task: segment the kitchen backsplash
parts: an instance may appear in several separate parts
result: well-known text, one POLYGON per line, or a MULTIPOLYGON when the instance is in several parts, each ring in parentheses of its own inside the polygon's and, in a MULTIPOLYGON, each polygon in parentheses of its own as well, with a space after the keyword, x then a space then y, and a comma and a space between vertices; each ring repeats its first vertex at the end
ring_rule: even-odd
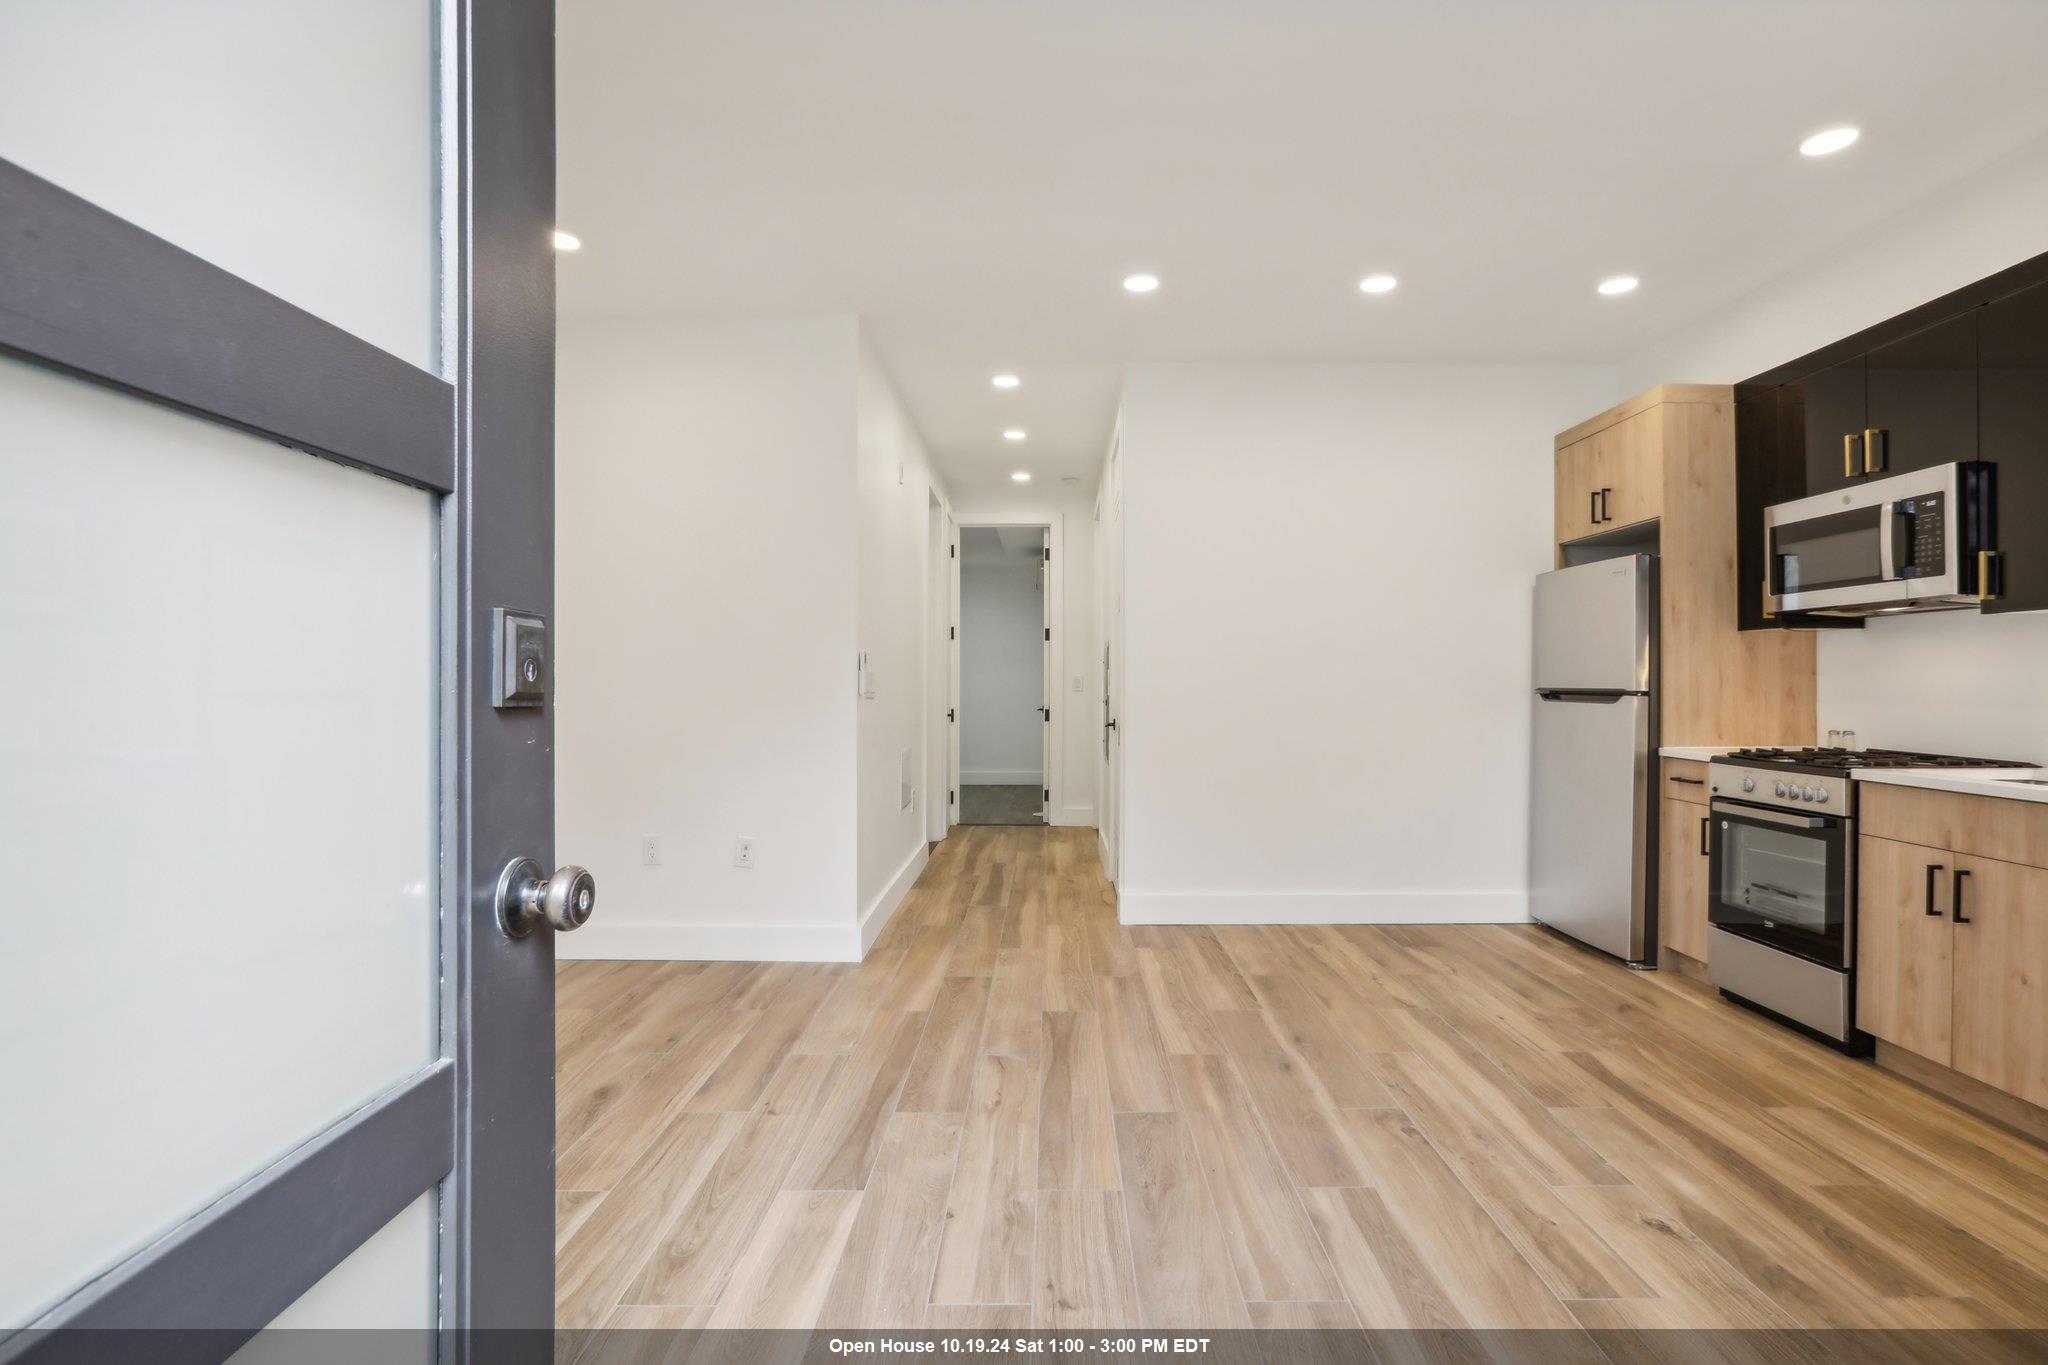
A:
POLYGON ((1996 616, 1960 611, 1869 620, 1865 629, 1820 632, 1817 663, 1818 729, 1854 729, 1862 746, 1911 749, 2048 764, 2048 612, 1996 616))

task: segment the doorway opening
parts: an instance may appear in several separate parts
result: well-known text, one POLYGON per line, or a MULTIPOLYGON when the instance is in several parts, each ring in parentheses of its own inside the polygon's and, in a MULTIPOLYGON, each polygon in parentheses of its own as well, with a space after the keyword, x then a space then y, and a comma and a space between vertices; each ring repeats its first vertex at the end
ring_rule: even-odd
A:
POLYGON ((1049 801, 1049 528, 1042 526, 981 526, 960 529, 959 690, 960 774, 958 823, 972 825, 1045 825, 1049 801))

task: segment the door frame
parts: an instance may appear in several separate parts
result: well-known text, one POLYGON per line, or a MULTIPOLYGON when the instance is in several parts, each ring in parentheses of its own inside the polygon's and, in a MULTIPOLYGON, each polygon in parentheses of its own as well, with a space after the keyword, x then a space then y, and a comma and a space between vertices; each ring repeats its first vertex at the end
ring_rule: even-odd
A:
POLYGON ((441 0, 434 14, 439 125, 431 131, 440 168, 440 372, 424 371, 10 162, 0 161, 0 353, 438 494, 441 1055, 74 1291, 0 1345, 0 1362, 91 1359, 103 1330, 150 1328, 153 1360, 213 1362, 232 1353, 421 1195, 439 1188, 439 1356, 460 1362, 481 1354, 472 1327, 539 1329, 489 1343, 492 1354, 547 1361, 553 1313, 553 946, 547 933, 510 941, 496 927, 496 872, 516 854, 552 861, 552 710, 492 710, 491 609, 509 603, 551 617, 554 312, 554 15, 550 0, 441 0))
POLYGON ((957 533, 945 495, 935 486, 928 489, 928 527, 925 695, 926 731, 925 783, 927 790, 926 839, 931 845, 946 839, 957 820, 957 610, 958 592, 957 533))
MULTIPOLYGON (((1042 789, 1050 794, 1045 800, 1045 822, 1048 827, 1060 823, 1054 816, 1063 806, 1065 784, 1058 724, 1064 720, 1056 681, 1064 675, 1064 611, 1053 608, 1055 600, 1064 605, 1064 549, 1060 514, 977 515, 954 526, 955 542, 968 529, 1038 529, 1044 534, 1044 547, 1051 557, 1044 563, 1045 589, 1043 604, 1048 617, 1049 638, 1044 643, 1041 672, 1042 706, 1052 708, 1052 716, 1044 722, 1042 740, 1042 789)), ((954 621, 961 620, 958 564, 954 569, 954 621)), ((956 641, 953 686, 954 705, 959 704, 958 646, 956 641)), ((951 779, 957 792, 959 781, 957 726, 951 779)))

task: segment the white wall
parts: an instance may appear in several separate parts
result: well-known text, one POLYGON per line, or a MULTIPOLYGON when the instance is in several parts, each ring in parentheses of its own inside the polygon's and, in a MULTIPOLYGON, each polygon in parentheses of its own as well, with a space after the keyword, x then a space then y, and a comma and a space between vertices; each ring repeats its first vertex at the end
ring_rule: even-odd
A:
POLYGON ((1125 922, 1390 922, 1526 919, 1531 579, 1551 562, 1552 434, 1602 407, 1615 381, 1605 367, 1214 365, 1135 365, 1128 372, 1121 416, 1125 585, 1121 912, 1125 922))
MULTIPOLYGON (((860 346, 853 318, 758 321, 564 321, 558 350, 556 798, 559 857, 597 869, 603 898, 593 922, 557 943, 563 957, 848 957, 857 947, 856 876, 856 687, 856 393, 860 346), (757 867, 732 866, 734 838, 757 840, 757 867), (642 865, 641 838, 662 840, 662 866, 642 865)), ((883 681, 911 682, 910 668, 885 670, 883 681)))
MULTIPOLYGON (((925 803, 928 794, 925 721, 931 701, 928 674, 929 505, 936 483, 924 445, 873 346, 860 344, 857 398, 858 464, 858 648, 868 654, 872 695, 858 704, 858 896, 863 954, 873 942, 926 863, 925 803), (902 797, 902 778, 907 766, 912 790, 907 805, 902 797)), ((814 578, 831 574, 828 563, 809 565, 814 578)), ((851 659, 842 664, 841 675, 851 691, 851 659)))
POLYGON ((1037 708, 1044 703, 1045 679, 1044 598, 1039 564, 1017 559, 989 562, 978 557, 972 546, 974 527, 962 532, 960 639, 961 667, 961 780, 964 785, 1042 785, 1046 726, 1037 708))
POLYGON ((1101 737, 1101 641, 1096 618, 1096 576, 1092 489, 1077 484, 1071 487, 1035 485, 1004 490, 1000 495, 967 498, 954 504, 953 512, 960 525, 1044 525, 1050 527, 1055 603, 1053 662, 1058 683, 1053 701, 1053 768, 1047 784, 1052 791, 1051 824, 1090 827, 1096 823, 1096 790, 1101 737))
MULTIPOLYGON (((2048 145, 2040 145, 1964 184, 1947 189, 1623 362, 1615 398, 1659 382, 1736 382, 2048 250, 2048 145)), ((1926 748, 1972 755, 2048 760, 2048 694, 2039 681, 2048 675, 2048 612, 2001 616, 1945 613, 1871 622, 1863 631, 1826 631, 1817 638, 1819 728, 1850 728, 1866 746, 1926 748)))

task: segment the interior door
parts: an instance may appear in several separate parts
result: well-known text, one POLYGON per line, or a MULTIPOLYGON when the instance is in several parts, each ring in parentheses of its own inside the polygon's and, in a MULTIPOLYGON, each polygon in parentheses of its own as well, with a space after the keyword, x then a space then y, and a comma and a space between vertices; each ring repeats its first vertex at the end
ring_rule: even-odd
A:
POLYGON ((1045 532, 1039 572, 1042 616, 1041 647, 1041 800, 1041 817, 1048 826, 1053 823, 1050 786, 1053 779, 1053 708, 1057 693, 1052 640, 1054 581, 1051 565, 1051 532, 1049 527, 1045 532))
MULTIPOLYGON (((122 1349, 154 1361, 219 1361, 267 1325, 402 1328, 391 1356, 469 1358, 472 1326, 538 1329, 492 1341, 493 1353, 545 1361, 552 1304, 552 951, 548 933, 501 933, 493 892, 511 859, 551 853, 551 660, 537 631, 511 666, 520 705, 496 709, 494 607, 545 620, 552 606, 552 7, 542 1, 321 0, 152 7, 78 0, 0 9, 0 603, 12 666, 0 672, 0 849, 23 906, 0 957, 0 1075, 9 1151, 0 1190, 0 1360, 107 1359, 106 1329, 157 1328, 122 1349)), ((551 904, 588 909, 587 886, 551 904)))
POLYGON ((948 714, 952 721, 948 738, 948 828, 958 824, 961 812, 959 803, 961 750, 959 717, 961 702, 961 661, 959 635, 961 616, 961 594, 960 535, 957 523, 949 511, 944 528, 951 548, 947 589, 949 631, 948 686, 948 714))

